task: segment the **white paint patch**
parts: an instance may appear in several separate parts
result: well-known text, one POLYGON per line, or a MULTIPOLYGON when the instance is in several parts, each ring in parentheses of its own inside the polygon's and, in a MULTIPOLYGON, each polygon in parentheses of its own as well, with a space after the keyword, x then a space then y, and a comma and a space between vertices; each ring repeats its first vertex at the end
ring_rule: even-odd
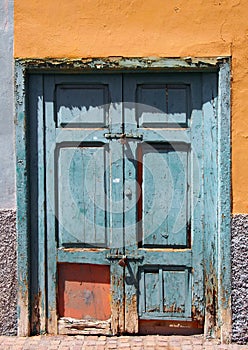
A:
POLYGON ((114 180, 113 178, 113 183, 120 183, 120 178, 115 178, 114 180))

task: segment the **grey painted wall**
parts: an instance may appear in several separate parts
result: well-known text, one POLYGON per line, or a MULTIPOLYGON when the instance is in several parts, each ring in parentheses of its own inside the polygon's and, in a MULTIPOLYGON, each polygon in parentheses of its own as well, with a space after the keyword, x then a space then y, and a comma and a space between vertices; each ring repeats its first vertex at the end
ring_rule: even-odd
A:
POLYGON ((0 334, 11 335, 16 334, 17 328, 17 316, 16 312, 17 294, 16 264, 16 217, 15 210, 5 209, 7 210, 0 210, 0 334))
POLYGON ((13 0, 1 0, 0 3, 0 175, 0 209, 9 208, 15 208, 15 177, 14 154, 14 115, 13 100, 14 102, 13 93, 13 0))
POLYGON ((234 215, 232 222, 232 301, 233 323, 233 341, 241 343, 248 343, 248 215, 234 215))

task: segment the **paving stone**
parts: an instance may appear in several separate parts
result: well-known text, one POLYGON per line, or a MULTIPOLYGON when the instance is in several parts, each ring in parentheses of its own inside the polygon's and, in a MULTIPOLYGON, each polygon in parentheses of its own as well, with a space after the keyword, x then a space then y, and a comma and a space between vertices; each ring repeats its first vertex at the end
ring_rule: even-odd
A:
POLYGON ((98 340, 96 343, 97 346, 104 346, 108 343, 106 341, 102 340, 98 340))
POLYGON ((86 345, 91 346, 95 346, 97 343, 97 341, 93 340, 87 340, 83 343, 86 345))
POLYGON ((105 345, 97 345, 96 350, 105 350, 106 349, 105 345))
POLYGON ((130 341, 130 338, 128 337, 120 337, 118 341, 122 343, 126 343, 130 341))
POLYGON ((107 349, 117 349, 118 346, 117 343, 114 343, 110 344, 112 343, 107 343, 106 345, 107 349))
POLYGON ((205 350, 248 350, 248 345, 228 344, 218 344, 218 341, 214 340, 204 340, 203 336, 189 336, 185 337, 181 336, 159 336, 155 335, 143 336, 136 336, 132 337, 126 336, 117 337, 95 336, 51 336, 46 335, 42 336, 38 336, 28 338, 24 337, 8 337, 0 336, 0 350, 64 350, 113 350, 117 349, 124 350, 205 350))
POLYGON ((169 342, 170 341, 166 340, 158 339, 157 344, 163 346, 168 346, 169 342))
POLYGON ((192 345, 191 344, 187 344, 183 343, 183 345, 181 347, 182 350, 192 350, 192 345))

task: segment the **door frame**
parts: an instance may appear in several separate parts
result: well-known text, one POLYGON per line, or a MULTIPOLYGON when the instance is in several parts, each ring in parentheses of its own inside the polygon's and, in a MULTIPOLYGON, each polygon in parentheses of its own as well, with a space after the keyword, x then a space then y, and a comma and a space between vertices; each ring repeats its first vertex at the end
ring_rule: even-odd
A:
MULTIPOLYGON (((36 313, 35 317, 39 318, 41 325, 37 333, 46 332, 45 316, 46 304, 45 296, 41 292, 44 285, 38 286, 38 291, 36 295, 32 295, 32 299, 37 301, 37 305, 31 305, 30 258, 30 224, 29 220, 30 186, 28 178, 29 172, 28 141, 30 136, 27 126, 27 116, 26 112, 28 108, 27 87, 27 80, 28 74, 37 73, 61 73, 76 74, 84 72, 147 72, 215 72, 218 76, 217 153, 217 213, 216 217, 217 229, 211 236, 204 236, 204 269, 205 283, 204 287, 205 301, 205 321, 204 332, 205 336, 220 338, 221 342, 229 342, 231 338, 231 251, 230 247, 231 239, 231 138, 230 85, 231 80, 230 75, 231 57, 213 58, 184 58, 180 59, 168 58, 116 58, 71 60, 67 59, 16 59, 15 63, 16 141, 16 180, 17 202, 17 259, 18 281, 18 302, 17 311, 19 336, 27 336, 34 332, 31 322, 31 314, 36 313)), ((44 274, 45 263, 39 269, 39 273, 44 274)), ((38 234, 42 235, 42 226, 38 234)))

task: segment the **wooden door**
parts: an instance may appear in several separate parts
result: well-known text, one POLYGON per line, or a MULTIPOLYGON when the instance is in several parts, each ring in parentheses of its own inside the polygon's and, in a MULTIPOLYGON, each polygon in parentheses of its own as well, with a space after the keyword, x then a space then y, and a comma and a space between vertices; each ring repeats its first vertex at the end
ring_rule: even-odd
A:
POLYGON ((46 216, 47 248, 48 332, 57 332, 57 325, 59 333, 110 333, 110 319, 113 328, 115 318, 119 324, 115 327, 119 331, 124 331, 121 319, 122 310, 118 305, 118 300, 123 297, 123 270, 116 259, 111 260, 111 250, 118 246, 118 254, 123 254, 123 211, 121 207, 123 200, 123 162, 122 145, 119 139, 113 139, 107 135, 122 133, 122 112, 121 108, 122 92, 122 75, 87 74, 74 76, 56 75, 48 75, 44 77, 44 87, 46 138, 46 216))
MULTIPOLYGON (((33 76, 30 81, 32 106, 36 106, 37 114, 37 134, 32 137, 38 137, 40 164, 36 164, 39 180, 45 191, 37 196, 39 203, 46 203, 40 210, 40 225, 46 227, 39 236, 40 253, 45 246, 43 287, 47 292, 39 313, 46 321, 46 329, 51 333, 103 333, 107 334, 164 331, 168 325, 202 329, 204 316, 203 253, 204 218, 203 187, 203 150, 204 132, 203 108, 205 83, 201 73, 127 73, 121 74, 48 74, 33 76)), ((213 73, 208 79, 216 79, 213 73)))
POLYGON ((191 327, 199 330, 203 326, 204 313, 203 262, 203 204, 201 199, 203 182, 202 170, 203 148, 202 85, 201 74, 168 74, 134 74, 124 75, 123 91, 124 95, 124 115, 126 139, 124 145, 124 156, 125 230, 125 251, 127 264, 125 270, 125 306, 126 332, 163 332, 169 326, 191 327))

